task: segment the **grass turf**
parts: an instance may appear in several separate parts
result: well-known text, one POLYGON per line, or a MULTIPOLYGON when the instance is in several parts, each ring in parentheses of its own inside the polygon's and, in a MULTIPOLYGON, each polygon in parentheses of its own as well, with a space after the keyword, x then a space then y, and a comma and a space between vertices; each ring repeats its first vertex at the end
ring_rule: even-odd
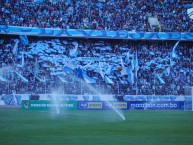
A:
POLYGON ((18 109, 0 109, 0 145, 192 145, 193 141, 193 112, 175 111, 122 111, 126 119, 124 122, 114 111, 62 111, 59 115, 52 111, 26 111, 18 109))

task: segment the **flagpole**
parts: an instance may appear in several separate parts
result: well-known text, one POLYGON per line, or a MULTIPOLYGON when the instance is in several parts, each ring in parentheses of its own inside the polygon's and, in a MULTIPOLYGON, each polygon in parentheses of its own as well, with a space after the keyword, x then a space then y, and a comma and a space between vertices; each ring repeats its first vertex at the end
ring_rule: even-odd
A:
POLYGON ((137 75, 137 71, 135 69, 136 73, 136 95, 138 95, 138 80, 137 75))
POLYGON ((135 68, 135 73, 136 85, 136 95, 138 95, 138 83, 137 80, 138 82, 137 77, 137 70, 135 68))
MULTIPOLYGON (((192 68, 192 64, 191 55, 190 56, 190 69, 189 67, 190 71, 189 75, 190 79, 190 87, 192 87, 192 72, 191 74, 192 68)), ((191 54, 190 52, 190 49, 189 52, 191 54)))
MULTIPOLYGON (((138 82, 137 73, 138 69, 137 71, 138 67, 137 69, 138 65, 138 64, 137 65, 136 67, 136 63, 137 63, 139 63, 137 62, 136 61, 138 61, 137 58, 137 49, 136 51, 135 54, 136 52, 135 56, 135 73, 136 85, 136 95, 138 95, 138 82)), ((136 47, 135 46, 135 48, 136 48, 136 47)))
POLYGON ((8 95, 9 93, 9 88, 10 90, 9 84, 9 80, 8 83, 8 95))
POLYGON ((99 82, 99 91, 101 94, 101 88, 100 79, 99 82))
POLYGON ((155 72, 154 74, 154 96, 155 94, 155 72))
POLYGON ((45 82, 45 95, 46 93, 46 80, 45 82))
POLYGON ((81 95, 83 95, 82 90, 82 81, 80 81, 80 85, 81 93, 80 91, 81 95))
POLYGON ((118 96, 120 94, 119 87, 119 83, 117 81, 118 91, 118 96))

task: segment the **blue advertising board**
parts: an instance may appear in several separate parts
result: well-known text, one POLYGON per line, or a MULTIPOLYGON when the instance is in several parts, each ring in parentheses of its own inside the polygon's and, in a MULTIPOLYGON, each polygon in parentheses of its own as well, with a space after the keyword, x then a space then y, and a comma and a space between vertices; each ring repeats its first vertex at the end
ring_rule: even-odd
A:
POLYGON ((98 101, 78 101, 78 107, 76 107, 80 110, 109 110, 114 108, 123 110, 127 110, 128 108, 127 102, 108 102, 102 101, 104 102, 98 101))
POLYGON ((132 101, 128 102, 128 109, 131 110, 183 110, 184 108, 184 102, 182 101, 132 101))
POLYGON ((89 101, 90 102, 84 101, 78 101, 78 109, 81 110, 102 110, 103 108, 103 102, 99 101, 101 102, 97 102, 89 101))
POLYGON ((87 101, 78 101, 78 104, 77 109, 80 110, 109 110, 114 108, 122 110, 183 110, 184 108, 184 102, 182 101, 137 101, 119 102, 108 102, 102 101, 104 102, 98 101, 99 102, 87 101))
POLYGON ((122 110, 127 110, 128 108, 128 103, 126 102, 103 102, 103 109, 105 110, 109 110, 114 108, 122 110))

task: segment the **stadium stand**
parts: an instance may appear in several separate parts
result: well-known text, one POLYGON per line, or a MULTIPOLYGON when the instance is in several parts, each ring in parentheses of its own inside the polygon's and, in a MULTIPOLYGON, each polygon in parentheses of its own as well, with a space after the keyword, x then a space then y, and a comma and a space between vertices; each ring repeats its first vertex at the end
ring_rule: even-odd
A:
POLYGON ((0 94, 8 94, 15 90, 17 94, 28 94, 35 93, 39 94, 50 93, 57 89, 59 91, 66 94, 81 94, 86 96, 86 94, 96 94, 96 92, 88 88, 87 84, 89 84, 99 92, 106 94, 137 95, 184 95, 188 87, 193 85, 193 47, 191 42, 157 41, 137 41, 134 43, 133 41, 119 40, 81 39, 55 38, 47 38, 29 37, 29 44, 25 45, 21 41, 23 38, 16 36, 5 36, 0 39, 1 54, 0 63, 1 68, 0 73, 0 94), (174 51, 174 45, 176 45, 175 52, 174 51))
POLYGON ((54 28, 75 29, 91 29, 118 30, 122 30, 142 32, 154 31, 171 32, 192 32, 193 28, 192 24, 193 20, 188 17, 187 12, 187 8, 193 7, 192 3, 188 1, 184 2, 179 0, 176 1, 172 0, 148 0, 144 1, 138 0, 133 0, 129 1, 125 0, 98 0, 100 1, 92 0, 83 1, 81 0, 59 0, 55 1, 49 0, 45 0, 41 3, 31 1, 31 2, 11 0, 6 4, 5 0, 0 2, 0 24, 4 25, 32 27, 54 28), (151 27, 148 18, 153 17, 157 19, 158 25, 151 27))

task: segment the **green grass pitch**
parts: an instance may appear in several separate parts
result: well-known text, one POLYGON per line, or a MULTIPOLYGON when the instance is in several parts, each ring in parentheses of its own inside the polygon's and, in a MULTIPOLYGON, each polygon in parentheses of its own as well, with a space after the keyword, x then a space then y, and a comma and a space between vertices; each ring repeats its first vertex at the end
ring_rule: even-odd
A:
POLYGON ((177 111, 122 111, 126 119, 124 122, 114 111, 63 111, 59 114, 56 114, 55 111, 26 111, 18 109, 0 109, 0 145, 193 145, 193 112, 177 111))

